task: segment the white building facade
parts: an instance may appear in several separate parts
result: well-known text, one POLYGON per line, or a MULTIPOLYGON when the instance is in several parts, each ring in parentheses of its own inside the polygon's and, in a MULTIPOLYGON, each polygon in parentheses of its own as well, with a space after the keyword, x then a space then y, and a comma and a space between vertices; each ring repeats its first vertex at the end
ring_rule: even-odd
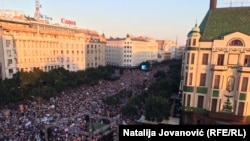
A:
POLYGON ((158 47, 157 43, 155 40, 147 38, 141 37, 130 37, 128 34, 126 38, 113 38, 107 39, 106 52, 106 64, 109 65, 124 67, 134 67, 140 65, 140 63, 147 61, 157 61, 158 47))

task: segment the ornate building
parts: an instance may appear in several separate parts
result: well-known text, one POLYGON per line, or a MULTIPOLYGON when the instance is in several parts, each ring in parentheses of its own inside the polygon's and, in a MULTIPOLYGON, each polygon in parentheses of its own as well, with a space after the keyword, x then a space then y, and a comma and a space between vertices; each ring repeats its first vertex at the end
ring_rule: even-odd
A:
POLYGON ((216 6, 217 0, 210 0, 210 8, 204 18, 200 26, 195 25, 188 34, 187 39, 186 50, 183 56, 180 88, 182 96, 182 101, 183 111, 181 120, 182 124, 250 124, 250 44, 250 17, 250 7, 240 7, 218 8, 216 6))

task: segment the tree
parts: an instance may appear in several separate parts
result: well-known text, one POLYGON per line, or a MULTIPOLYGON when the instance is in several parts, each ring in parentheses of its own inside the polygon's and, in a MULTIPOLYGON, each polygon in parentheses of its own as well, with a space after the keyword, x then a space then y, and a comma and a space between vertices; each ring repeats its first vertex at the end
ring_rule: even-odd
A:
POLYGON ((170 115, 170 108, 172 108, 167 105, 169 105, 168 103, 168 99, 160 97, 151 97, 153 98, 150 98, 146 101, 145 106, 145 116, 147 120, 160 122, 165 119, 168 119, 170 115))

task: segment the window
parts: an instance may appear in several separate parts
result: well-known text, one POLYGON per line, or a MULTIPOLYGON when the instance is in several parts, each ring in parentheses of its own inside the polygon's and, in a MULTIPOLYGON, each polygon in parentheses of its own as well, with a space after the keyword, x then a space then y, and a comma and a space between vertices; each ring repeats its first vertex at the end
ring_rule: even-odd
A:
POLYGON ((187 55, 187 64, 189 64, 189 60, 190 54, 189 52, 187 55))
POLYGON ((229 46, 243 46, 243 45, 242 41, 238 40, 234 40, 230 42, 229 46))
POLYGON ((196 53, 192 53, 191 56, 191 64, 194 64, 195 54, 196 53))
POLYGON ((193 39, 193 41, 192 45, 195 46, 196 46, 196 39, 193 39))
POLYGON ((238 114, 239 116, 243 116, 244 115, 245 103, 243 102, 239 102, 238 110, 238 114))
POLYGON ((8 59, 8 65, 11 65, 12 63, 12 59, 8 59))
POLYGON ((210 56, 206 53, 204 53, 202 57, 202 65, 208 65, 208 56, 210 56))
POLYGON ((203 105, 204 101, 203 103, 204 99, 204 96, 198 96, 198 100, 197 105, 198 108, 203 108, 203 105))
POLYGON ((224 54, 219 54, 218 56, 217 65, 223 65, 224 63, 224 54))
POLYGON ((250 67, 250 55, 245 55, 244 62, 244 66, 249 67, 250 67))
POLYGON ((211 111, 214 112, 216 112, 217 106, 217 102, 218 100, 213 98, 212 101, 211 111))
POLYGON ((187 96, 187 107, 190 107, 191 106, 190 102, 191 104, 191 95, 189 93, 187 96))
POLYGON ((214 80, 214 84, 213 88, 215 89, 219 89, 220 79, 220 75, 215 75, 214 80))
POLYGON ((9 69, 9 74, 12 74, 13 73, 13 69, 9 69))
POLYGON ((188 73, 186 72, 185 76, 185 80, 184 84, 187 85, 188 73))
POLYGON ((11 56, 11 50, 7 50, 7 53, 10 58, 11 56))
POLYGON ((248 77, 244 77, 242 78, 241 91, 247 92, 245 91, 247 91, 248 81, 248 77))
POLYGON ((201 73, 200 78, 200 86, 205 86, 206 78, 206 73, 201 73))
POLYGON ((10 40, 6 40, 6 47, 9 47, 10 44, 10 40))
POLYGON ((191 46, 191 39, 188 39, 188 46, 191 46))
POLYGON ((192 85, 192 81, 193 73, 190 73, 189 76, 189 83, 187 84, 192 85))
POLYGON ((183 106, 186 106, 186 93, 183 93, 183 100, 182 103, 183 101, 183 106))
POLYGON ((6 40, 6 44, 10 44, 10 40, 6 40))

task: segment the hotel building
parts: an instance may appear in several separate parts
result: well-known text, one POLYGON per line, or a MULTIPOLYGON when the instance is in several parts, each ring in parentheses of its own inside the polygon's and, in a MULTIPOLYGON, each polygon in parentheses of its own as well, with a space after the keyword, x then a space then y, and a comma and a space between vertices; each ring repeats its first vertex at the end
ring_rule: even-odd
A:
POLYGON ((36 2, 36 10, 34 18, 25 16, 22 12, 7 10, 1 10, 0 19, 0 79, 12 78, 13 75, 19 71, 31 71, 38 68, 44 71, 49 71, 56 68, 62 67, 70 71, 86 70, 86 68, 97 67, 100 65, 104 66, 106 64, 105 57, 105 52, 106 40, 104 35, 100 35, 95 31, 84 29, 80 29, 74 26, 75 22, 70 20, 62 19, 65 24, 74 24, 72 25, 68 25, 50 24, 48 20, 42 19, 40 17, 38 4, 36 2))
POLYGON ((199 26, 196 24, 188 34, 186 47, 182 61, 182 69, 181 73, 182 79, 180 83, 180 88, 182 96, 182 103, 183 109, 181 119, 181 124, 250 124, 250 23, 250 7, 239 7, 217 8, 217 0, 210 0, 210 8, 199 26))
POLYGON ((158 49, 158 44, 156 40, 144 37, 132 37, 129 35, 127 35, 126 38, 111 38, 107 39, 106 44, 107 42, 106 51, 106 59, 107 65, 117 66, 122 67, 135 67, 146 61, 157 61, 158 49))

